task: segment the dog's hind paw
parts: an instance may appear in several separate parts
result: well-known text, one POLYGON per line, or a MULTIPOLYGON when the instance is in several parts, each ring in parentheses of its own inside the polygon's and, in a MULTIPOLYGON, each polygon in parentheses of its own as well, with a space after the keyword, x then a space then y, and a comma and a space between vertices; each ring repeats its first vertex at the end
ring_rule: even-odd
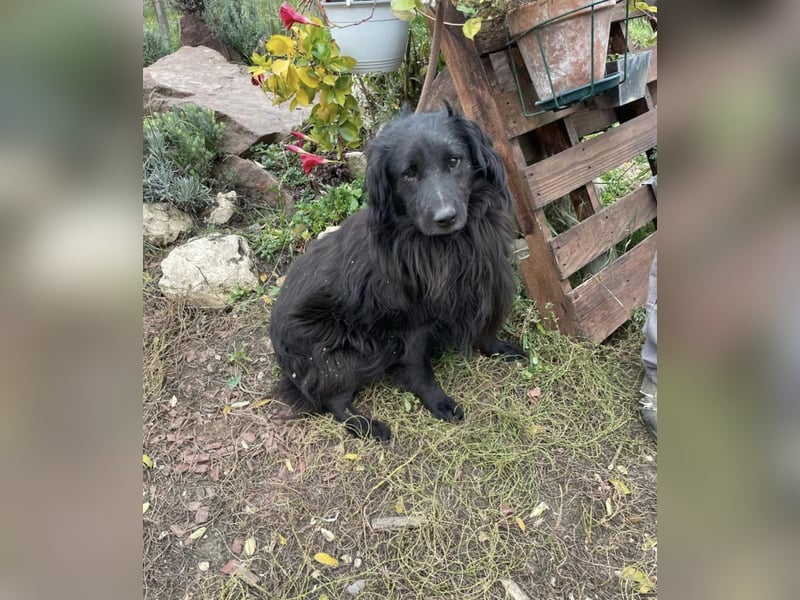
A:
POLYGON ((391 438, 391 432, 389 426, 379 421, 370 419, 362 415, 358 415, 345 421, 345 428, 357 437, 366 438, 372 438, 378 441, 385 442, 391 438))

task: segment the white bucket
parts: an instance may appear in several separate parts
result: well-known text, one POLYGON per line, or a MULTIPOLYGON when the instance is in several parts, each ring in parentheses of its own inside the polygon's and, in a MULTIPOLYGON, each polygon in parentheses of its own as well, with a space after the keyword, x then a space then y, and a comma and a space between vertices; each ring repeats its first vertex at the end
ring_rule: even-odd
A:
POLYGON ((339 2, 325 2, 321 4, 332 26, 331 33, 339 46, 342 55, 355 58, 357 63, 352 72, 357 74, 394 71, 400 66, 405 54, 409 28, 409 23, 395 17, 390 6, 390 0, 347 0, 339 2))

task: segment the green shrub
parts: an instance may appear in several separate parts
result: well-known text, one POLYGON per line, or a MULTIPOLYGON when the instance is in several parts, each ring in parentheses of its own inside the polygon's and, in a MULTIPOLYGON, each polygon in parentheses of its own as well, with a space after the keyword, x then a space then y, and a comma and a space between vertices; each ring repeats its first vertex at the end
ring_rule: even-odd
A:
POLYGON ((178 12, 201 13, 204 9, 204 0, 171 0, 171 4, 178 12))
POLYGON ((144 25, 143 32, 143 62, 144 66, 148 66, 158 60, 158 59, 171 53, 172 50, 168 44, 165 44, 160 34, 158 27, 144 25))
POLYGON ((191 104, 145 118, 143 122, 143 193, 145 201, 151 202, 166 201, 185 209, 196 210, 206 205, 209 200, 208 194, 212 162, 220 156, 224 125, 216 122, 213 112, 191 104))
POLYGON ((278 15, 280 2, 269 2, 265 3, 258 0, 205 0, 205 9, 203 13, 203 19, 208 25, 217 39, 236 50, 243 58, 248 59, 257 47, 260 39, 266 40, 274 33, 283 31, 278 15))
POLYGON ((260 239, 255 242, 254 249, 256 254, 271 260, 279 253, 287 249, 294 250, 295 246, 301 246, 307 241, 317 236, 329 226, 341 223, 346 217, 364 207, 366 203, 366 196, 363 177, 353 181, 335 186, 324 186, 322 195, 312 200, 304 200, 296 203, 294 216, 288 222, 266 227, 261 232, 260 239))

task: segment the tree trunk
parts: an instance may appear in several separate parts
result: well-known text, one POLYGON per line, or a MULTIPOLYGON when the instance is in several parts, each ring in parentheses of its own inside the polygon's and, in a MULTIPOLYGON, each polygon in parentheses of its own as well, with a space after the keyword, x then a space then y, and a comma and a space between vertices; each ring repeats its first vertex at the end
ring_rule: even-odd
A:
POLYGON ((157 21, 162 39, 166 47, 171 47, 171 43, 169 23, 164 5, 164 0, 152 0, 155 9, 157 21))

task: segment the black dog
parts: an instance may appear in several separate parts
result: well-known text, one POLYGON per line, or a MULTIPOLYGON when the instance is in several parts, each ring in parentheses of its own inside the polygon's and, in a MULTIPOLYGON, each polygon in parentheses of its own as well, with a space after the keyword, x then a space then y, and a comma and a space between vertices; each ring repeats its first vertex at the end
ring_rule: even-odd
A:
POLYGON ((390 371, 402 387, 416 395, 435 417, 460 422, 464 411, 445 393, 435 379, 429 358, 435 351, 447 348, 467 349, 476 346, 482 353, 526 356, 519 346, 497 340, 496 334, 510 309, 516 291, 510 259, 512 235, 511 199, 505 185, 505 171, 488 138, 474 122, 453 114, 449 107, 447 111, 402 116, 385 126, 367 148, 367 174, 368 208, 346 219, 339 230, 311 244, 308 252, 293 263, 272 311, 270 335, 283 375, 279 393, 301 412, 329 411, 354 434, 388 440, 389 427, 358 413, 351 405, 355 393, 368 382, 390 371))

